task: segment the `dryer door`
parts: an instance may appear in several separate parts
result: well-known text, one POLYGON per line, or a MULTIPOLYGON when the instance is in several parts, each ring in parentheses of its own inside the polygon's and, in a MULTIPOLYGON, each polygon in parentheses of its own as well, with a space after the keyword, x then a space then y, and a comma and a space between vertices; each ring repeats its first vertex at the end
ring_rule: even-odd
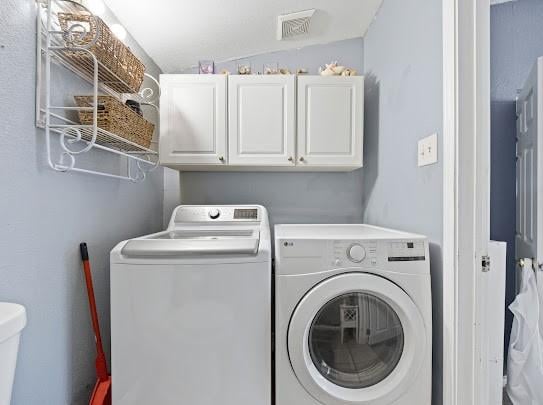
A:
POLYGON ((288 333, 288 351, 292 367, 299 381, 315 399, 326 405, 343 405, 349 403, 379 405, 391 403, 405 392, 419 371, 425 355, 425 347, 430 343, 421 314, 409 296, 395 284, 379 276, 362 273, 348 273, 329 278, 311 289, 299 303, 292 316, 288 333))

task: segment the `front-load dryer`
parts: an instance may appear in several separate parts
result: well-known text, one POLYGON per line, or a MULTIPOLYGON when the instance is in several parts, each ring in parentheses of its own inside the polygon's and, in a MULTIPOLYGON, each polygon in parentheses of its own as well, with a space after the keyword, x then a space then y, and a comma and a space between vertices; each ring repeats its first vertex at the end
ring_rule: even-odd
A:
POLYGON ((276 405, 431 405, 432 321, 429 255, 427 239, 423 236, 365 225, 277 225, 275 229, 276 357, 276 405))
POLYGON ((166 231, 122 242, 111 251, 111 296, 112 394, 113 405, 218 405, 271 405, 271 337, 272 311, 271 288, 271 242, 267 212, 263 206, 179 206, 174 211, 166 231))

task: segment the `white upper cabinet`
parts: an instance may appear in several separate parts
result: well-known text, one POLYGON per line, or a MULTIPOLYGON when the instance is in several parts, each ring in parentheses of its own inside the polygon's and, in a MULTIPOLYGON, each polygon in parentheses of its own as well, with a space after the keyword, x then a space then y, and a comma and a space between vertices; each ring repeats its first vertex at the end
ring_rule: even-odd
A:
POLYGON ((227 135, 227 109, 226 105, 227 85, 227 77, 223 75, 161 75, 160 81, 162 91, 160 101, 161 110, 160 117, 160 130, 159 151, 161 164, 177 166, 188 165, 226 165, 227 161, 226 147, 227 135))
POLYGON ((295 75, 257 75, 245 76, 241 75, 228 77, 228 140, 229 165, 272 166, 295 166, 295 145, 296 115, 295 94, 296 90, 295 75))
POLYGON ((298 166, 315 167, 341 167, 345 166, 354 168, 362 166, 363 146, 363 104, 364 96, 362 76, 341 77, 299 76, 297 94, 298 99, 297 158, 298 166))
POLYGON ((349 171, 362 167, 363 129, 363 77, 272 75, 180 75, 161 75, 160 124, 159 152, 161 165, 184 170, 198 171, 229 170, 278 171, 349 171))

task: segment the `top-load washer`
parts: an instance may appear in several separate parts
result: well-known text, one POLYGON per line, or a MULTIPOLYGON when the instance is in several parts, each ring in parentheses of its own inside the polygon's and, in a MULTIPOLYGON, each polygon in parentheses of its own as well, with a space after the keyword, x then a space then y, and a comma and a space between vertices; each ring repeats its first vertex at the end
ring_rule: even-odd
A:
POLYGON ((276 405, 431 405, 432 321, 429 255, 427 239, 423 236, 365 225, 277 225, 275 229, 276 285, 276 405))
POLYGON ((267 210, 261 206, 179 206, 174 211, 166 231, 118 243, 111 254, 112 405, 188 404, 193 405, 271 405, 271 245, 267 210))

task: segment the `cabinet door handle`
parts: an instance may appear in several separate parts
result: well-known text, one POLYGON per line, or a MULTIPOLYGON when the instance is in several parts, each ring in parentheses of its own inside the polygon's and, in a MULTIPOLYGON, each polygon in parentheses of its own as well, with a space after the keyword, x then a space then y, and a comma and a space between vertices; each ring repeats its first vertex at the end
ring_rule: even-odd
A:
POLYGON ((293 160, 294 160, 292 156, 288 158, 288 161, 293 162, 293 160))
POLYGON ((219 161, 223 162, 224 164, 225 158, 222 156, 220 156, 219 159, 219 161))
POLYGON ((300 163, 301 162, 304 162, 305 160, 303 156, 299 158, 300 163))

